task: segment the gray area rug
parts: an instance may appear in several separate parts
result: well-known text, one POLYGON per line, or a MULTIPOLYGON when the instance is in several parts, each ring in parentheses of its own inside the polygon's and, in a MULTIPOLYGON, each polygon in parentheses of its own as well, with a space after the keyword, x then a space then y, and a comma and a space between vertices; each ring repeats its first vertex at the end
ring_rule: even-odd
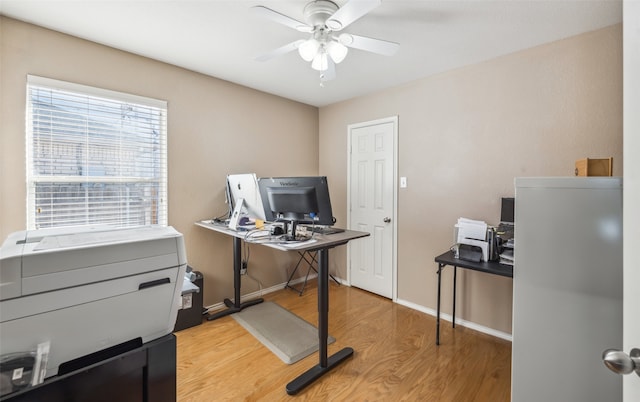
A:
MULTIPOLYGON (((316 327, 272 301, 263 303, 252 306, 232 315, 234 319, 283 361, 287 364, 292 364, 318 350, 318 331, 316 327)), ((335 343, 335 338, 329 336, 328 343, 335 343)))

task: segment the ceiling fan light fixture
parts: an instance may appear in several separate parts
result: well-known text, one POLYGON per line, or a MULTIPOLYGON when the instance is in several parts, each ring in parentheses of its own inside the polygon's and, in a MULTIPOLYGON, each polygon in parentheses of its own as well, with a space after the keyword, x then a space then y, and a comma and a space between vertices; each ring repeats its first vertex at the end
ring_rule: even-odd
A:
POLYGON ((382 55, 391 56, 398 50, 399 44, 393 42, 340 32, 381 4, 382 0, 339 0, 344 3, 341 7, 333 0, 306 0, 307 2, 303 10, 304 22, 263 6, 255 6, 250 8, 254 13, 295 30, 309 34, 306 39, 300 39, 289 43, 261 56, 256 57, 256 61, 264 61, 297 50, 303 60, 311 64, 312 69, 320 72, 321 83, 336 78, 336 64, 343 62, 349 52, 349 47, 382 55))
POLYGON ((298 48, 298 51, 300 55, 305 61, 309 62, 313 60, 317 56, 320 46, 320 42, 314 38, 312 38, 302 43, 298 48))
POLYGON ((327 46, 327 51, 332 60, 337 64, 344 60, 348 52, 348 48, 342 44, 336 41, 331 41, 327 46))
POLYGON ((330 29, 334 31, 336 31, 341 30, 343 26, 341 22, 335 19, 328 19, 325 23, 326 26, 330 29))
POLYGON ((296 30, 300 32, 306 33, 310 33, 314 31, 314 27, 304 24, 302 24, 297 26, 296 25, 296 30))
POLYGON ((305 7, 303 11, 304 18, 307 23, 311 26, 320 26, 324 25, 326 20, 334 14, 339 8, 337 4, 332 1, 328 0, 311 0, 305 7))
POLYGON ((339 35, 338 40, 340 43, 346 46, 347 46, 351 45, 354 41, 354 39, 352 35, 345 33, 343 33, 339 35))
POLYGON ((313 60, 311 66, 314 70, 321 71, 326 71, 328 68, 328 57, 326 52, 322 51, 317 53, 317 54, 313 60))

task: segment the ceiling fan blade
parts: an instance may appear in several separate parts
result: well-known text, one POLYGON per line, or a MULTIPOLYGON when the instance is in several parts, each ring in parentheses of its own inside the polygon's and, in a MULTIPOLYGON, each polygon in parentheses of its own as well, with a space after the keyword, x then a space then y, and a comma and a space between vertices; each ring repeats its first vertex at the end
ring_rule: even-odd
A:
POLYGON ((339 42, 348 47, 367 51, 386 56, 391 56, 395 54, 399 48, 400 45, 398 43, 377 39, 356 35, 344 33, 339 35, 339 42))
POLYGON ((336 75, 335 63, 333 61, 329 56, 328 61, 328 66, 327 70, 321 72, 320 77, 320 79, 321 83, 335 79, 336 75))
POLYGON ((254 6, 250 8, 250 9, 253 14, 261 17, 266 18, 278 23, 289 27, 302 32, 312 32, 314 28, 309 25, 292 18, 273 10, 263 6, 254 6))
POLYGON ((305 40, 300 39, 275 49, 271 51, 261 55, 255 58, 256 61, 267 61, 275 57, 277 57, 298 49, 298 48, 305 40))
POLYGON ((343 29, 381 4, 381 0, 350 0, 345 5, 340 8, 330 17, 329 17, 325 23, 327 27, 334 31, 338 31, 343 29))

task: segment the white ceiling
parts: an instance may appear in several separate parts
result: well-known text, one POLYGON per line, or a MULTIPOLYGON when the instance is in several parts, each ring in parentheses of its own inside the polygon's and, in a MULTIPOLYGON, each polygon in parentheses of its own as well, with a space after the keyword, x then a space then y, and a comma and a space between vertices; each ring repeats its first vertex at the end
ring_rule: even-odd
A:
MULTIPOLYGON (((248 13, 253 5, 262 5, 304 22, 302 11, 307 0, 83 0, 0 0, 0 14, 21 20, 168 63, 314 106, 322 106, 409 82, 417 79, 614 24, 622 21, 622 0, 475 0, 469 1, 383 0, 382 5, 349 26, 343 31, 400 43, 400 49, 394 56, 388 57, 351 49, 344 62, 337 65, 337 78, 320 87, 318 73, 295 52, 264 62, 254 61, 256 56, 298 39, 307 38, 305 34, 248 13)), ((340 6, 347 0, 333 0, 340 6)))

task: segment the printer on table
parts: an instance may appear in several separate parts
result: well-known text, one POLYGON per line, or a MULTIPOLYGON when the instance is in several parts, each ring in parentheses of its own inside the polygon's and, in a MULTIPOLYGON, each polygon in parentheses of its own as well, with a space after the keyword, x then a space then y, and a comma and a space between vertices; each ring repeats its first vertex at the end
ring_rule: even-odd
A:
POLYGON ((48 229, 16 232, 8 236, 0 251, 0 355, 33 350, 42 342, 50 342, 50 347, 45 378, 57 374, 61 365, 118 345, 134 342, 145 343, 172 332, 180 305, 182 284, 187 264, 183 236, 172 227, 146 226, 126 229, 84 228, 48 229))

